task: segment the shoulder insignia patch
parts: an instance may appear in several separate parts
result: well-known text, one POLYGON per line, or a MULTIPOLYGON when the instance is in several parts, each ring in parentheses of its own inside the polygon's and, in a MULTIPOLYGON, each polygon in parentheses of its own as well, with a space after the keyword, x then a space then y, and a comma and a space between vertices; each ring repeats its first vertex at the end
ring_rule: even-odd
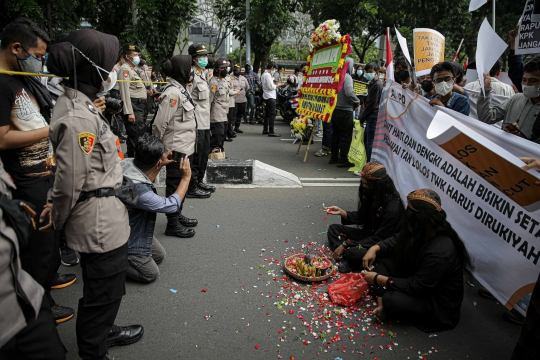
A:
POLYGON ((216 87, 215 85, 211 87, 211 91, 214 93, 215 93, 217 89, 217 85, 216 87))
POLYGON ((178 99, 174 98, 170 98, 169 101, 169 103, 171 107, 175 107, 177 105, 178 99))
POLYGON ((129 79, 129 72, 128 70, 124 70, 123 73, 124 80, 125 79, 129 79))
POLYGON ((88 132, 83 132, 78 135, 78 142, 81 149, 86 155, 88 155, 92 152, 95 142, 95 138, 96 138, 95 134, 88 132))

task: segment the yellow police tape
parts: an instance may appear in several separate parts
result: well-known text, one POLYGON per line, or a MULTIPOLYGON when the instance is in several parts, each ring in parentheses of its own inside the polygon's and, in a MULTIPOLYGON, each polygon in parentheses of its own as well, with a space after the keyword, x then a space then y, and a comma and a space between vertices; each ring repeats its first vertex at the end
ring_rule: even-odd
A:
MULTIPOLYGON (((28 72, 10 71, 4 70, 0 70, 0 74, 16 75, 25 76, 49 77, 51 78, 56 77, 60 78, 60 76, 57 76, 53 74, 33 73, 28 72)), ((154 82, 150 81, 134 80, 117 80, 117 82, 134 82, 138 83, 159 84, 168 84, 168 82, 154 82)))

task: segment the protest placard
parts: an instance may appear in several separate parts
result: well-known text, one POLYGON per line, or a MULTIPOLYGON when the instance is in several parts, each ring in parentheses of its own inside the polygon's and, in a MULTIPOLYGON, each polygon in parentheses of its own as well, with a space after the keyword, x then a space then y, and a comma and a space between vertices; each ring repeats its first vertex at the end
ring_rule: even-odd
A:
POLYGON ((486 18, 485 18, 480 28, 477 39, 476 62, 477 73, 480 80, 480 85, 483 93, 485 93, 484 84, 484 73, 489 73, 492 67, 503 53, 508 46, 497 34, 490 25, 486 18))
POLYGON ((525 155, 540 158, 540 146, 536 144, 446 108, 429 106, 428 100, 401 88, 400 84, 393 84, 383 92, 372 155, 372 160, 383 162, 403 199, 411 191, 421 188, 432 188, 440 195, 448 220, 465 243, 475 265, 474 277, 510 310, 533 289, 540 269, 540 215, 537 186, 534 182, 540 177, 538 172, 521 170, 524 163, 515 157, 525 155), (436 126, 430 132, 430 125, 436 126))
POLYGON ((416 75, 419 76, 429 74, 433 66, 438 63, 444 61, 445 37, 435 30, 424 28, 413 29, 414 64, 416 75))
POLYGON ((368 83, 356 80, 353 80, 353 85, 355 94, 358 96, 367 96, 368 92, 368 83))
POLYGON ((540 22, 536 22, 532 21, 532 17, 534 8, 534 0, 526 0, 525 6, 521 20, 518 29, 518 34, 515 40, 515 54, 531 54, 540 52, 540 22))

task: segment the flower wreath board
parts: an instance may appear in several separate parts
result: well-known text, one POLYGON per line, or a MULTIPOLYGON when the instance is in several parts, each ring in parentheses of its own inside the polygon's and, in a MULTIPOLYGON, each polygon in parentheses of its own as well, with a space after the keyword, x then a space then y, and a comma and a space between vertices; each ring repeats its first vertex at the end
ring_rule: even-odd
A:
POLYGON ((348 34, 343 36, 339 35, 339 23, 334 20, 328 20, 319 26, 312 34, 310 41, 311 50, 307 60, 307 67, 300 92, 298 112, 304 116, 329 122, 333 111, 337 102, 337 94, 342 88, 347 68, 346 65, 345 57, 352 52, 351 39, 348 34))

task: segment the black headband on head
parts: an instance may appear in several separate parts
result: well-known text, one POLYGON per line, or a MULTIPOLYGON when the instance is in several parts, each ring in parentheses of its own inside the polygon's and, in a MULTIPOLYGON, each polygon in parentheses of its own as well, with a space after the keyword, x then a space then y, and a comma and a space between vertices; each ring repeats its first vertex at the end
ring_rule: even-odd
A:
POLYGON ((407 199, 408 207, 412 210, 419 213, 439 213, 442 209, 441 204, 441 200, 439 196, 436 192, 431 189, 423 188, 424 189, 419 189, 412 192, 407 195, 407 199))

